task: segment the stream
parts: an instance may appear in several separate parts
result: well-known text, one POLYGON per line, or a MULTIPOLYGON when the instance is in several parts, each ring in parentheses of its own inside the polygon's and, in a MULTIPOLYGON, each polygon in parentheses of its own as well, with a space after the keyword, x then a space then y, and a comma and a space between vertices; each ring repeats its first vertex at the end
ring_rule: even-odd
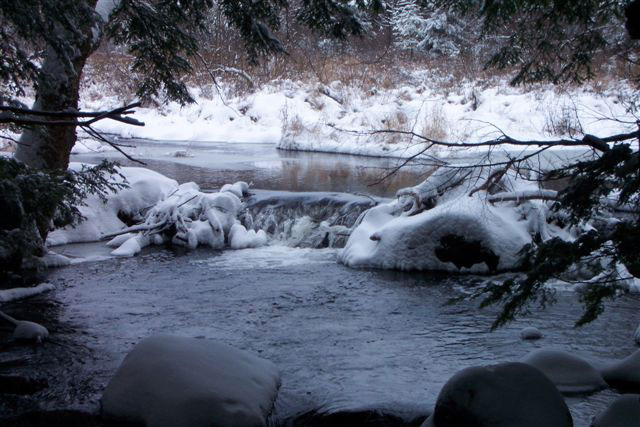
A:
MULTIPOLYGON (((536 348, 555 348, 578 354, 596 364, 627 356, 636 349, 631 336, 640 321, 640 297, 627 295, 607 304, 605 313, 586 327, 572 327, 582 310, 575 292, 557 291, 557 303, 545 310, 533 309, 530 315, 493 332, 488 331, 498 309, 478 309, 479 300, 446 304, 452 298, 468 294, 487 281, 484 277, 351 269, 336 262, 338 249, 301 247, 277 240, 268 246, 255 249, 217 251, 201 249, 192 252, 149 249, 133 258, 85 262, 46 272, 43 278, 57 287, 55 291, 26 300, 3 304, 4 312, 44 324, 52 335, 51 340, 37 348, 8 342, 8 330, 0 330, 0 372, 46 382, 46 386, 30 395, 0 395, 0 414, 7 416, 36 411, 68 409, 96 413, 102 391, 126 354, 143 338, 156 333, 216 339, 273 361, 282 371, 282 386, 269 424, 284 425, 302 414, 365 411, 377 411, 410 422, 430 413, 442 386, 456 372, 466 367, 518 360, 536 348), (520 329, 531 325, 541 330, 545 338, 532 342, 519 339, 520 329)), ((367 186, 396 165, 397 161, 327 154, 279 152, 265 144, 190 144, 188 158, 166 154, 185 148, 181 145, 140 143, 135 153, 151 168, 182 182, 193 181, 210 190, 241 179, 254 184, 263 198, 298 194, 294 211, 300 216, 318 208, 318 200, 353 200, 342 192, 389 197, 399 188, 417 184, 424 171, 418 168, 404 170, 382 186, 367 186)), ((566 398, 577 427, 586 426, 618 393, 608 388, 595 394, 566 398)), ((60 246, 57 251, 79 259, 109 252, 101 243, 60 246)), ((74 156, 72 160, 93 163, 113 153, 74 156)), ((344 203, 324 209, 341 209, 344 203)))

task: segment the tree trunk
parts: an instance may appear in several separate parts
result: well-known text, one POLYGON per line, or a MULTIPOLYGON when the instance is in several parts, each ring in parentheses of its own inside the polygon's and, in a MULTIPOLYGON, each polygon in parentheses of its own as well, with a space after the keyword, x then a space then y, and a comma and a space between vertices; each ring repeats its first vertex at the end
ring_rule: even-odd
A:
MULTIPOLYGON (((101 21, 94 11, 96 0, 89 0, 82 3, 78 2, 76 13, 70 14, 74 29, 56 27, 61 39, 65 42, 66 46, 48 46, 36 87, 36 99, 32 109, 50 111, 78 111, 79 89, 82 72, 88 57, 98 47, 101 37, 101 21)), ((22 133, 16 154, 17 159, 32 167, 51 169, 64 169, 68 167, 70 153, 77 139, 75 126, 56 126, 34 126, 22 133)))

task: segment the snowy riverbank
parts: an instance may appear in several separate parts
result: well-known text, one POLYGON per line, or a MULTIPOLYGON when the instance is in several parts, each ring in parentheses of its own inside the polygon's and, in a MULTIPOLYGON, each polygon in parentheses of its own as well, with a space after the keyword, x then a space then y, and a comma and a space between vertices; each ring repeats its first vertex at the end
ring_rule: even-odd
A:
MULTIPOLYGON (((550 139, 584 134, 607 135, 631 130, 630 125, 612 119, 624 120, 628 118, 625 99, 632 90, 626 82, 611 83, 608 87, 581 87, 562 91, 551 86, 511 87, 503 80, 494 80, 491 84, 468 81, 457 82, 425 71, 409 73, 404 86, 385 88, 365 88, 345 85, 337 81, 328 84, 288 81, 275 81, 249 93, 235 94, 223 87, 221 96, 212 88, 191 88, 196 103, 182 107, 176 103, 166 103, 153 108, 139 108, 134 116, 147 124, 142 128, 108 120, 100 122, 96 127, 103 131, 125 138, 143 138, 155 140, 190 141, 267 142, 284 149, 317 151, 379 156, 406 157, 413 155, 423 148, 419 141, 384 133, 372 135, 375 130, 398 130, 417 133, 435 139, 454 141, 476 141, 499 136, 503 132, 517 139, 550 139)), ((124 100, 106 94, 103 87, 95 85, 84 88, 81 108, 88 110, 103 110, 122 105, 124 100)), ((75 146, 74 152, 101 151, 98 144, 84 141, 75 146)))

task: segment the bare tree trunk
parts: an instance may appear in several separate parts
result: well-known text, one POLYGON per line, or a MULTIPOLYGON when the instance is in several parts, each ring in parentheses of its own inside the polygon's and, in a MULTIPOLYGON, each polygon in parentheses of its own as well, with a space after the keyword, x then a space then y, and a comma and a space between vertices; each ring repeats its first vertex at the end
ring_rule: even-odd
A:
MULTIPOLYGON (((97 0, 89 0, 84 3, 86 15, 73 16, 78 19, 73 23, 75 28, 58 28, 61 37, 69 43, 64 52, 51 47, 47 49, 36 88, 36 98, 33 109, 48 111, 78 111, 79 89, 82 72, 88 57, 99 46, 101 21, 93 12, 97 0), (95 19, 85 19, 90 16, 95 19)), ((16 154, 17 159, 32 167, 52 169, 64 169, 68 167, 70 153, 77 139, 75 126, 35 126, 24 131, 20 139, 16 154)))

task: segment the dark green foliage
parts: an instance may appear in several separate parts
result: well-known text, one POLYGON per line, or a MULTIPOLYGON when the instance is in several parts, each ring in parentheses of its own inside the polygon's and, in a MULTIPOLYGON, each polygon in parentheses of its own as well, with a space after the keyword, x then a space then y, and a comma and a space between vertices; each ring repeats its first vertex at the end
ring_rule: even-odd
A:
POLYGON ((115 43, 125 46, 135 59, 132 70, 143 76, 137 95, 143 99, 158 95, 163 90, 172 99, 185 103, 193 101, 180 77, 192 71, 188 58, 193 56, 199 50, 195 37, 199 32, 203 31, 207 13, 213 4, 212 0, 183 0, 179 2, 172 0, 161 0, 153 2, 130 0, 123 0, 119 6, 112 14, 107 27, 107 34, 115 43))
POLYGON ((51 225, 58 227, 75 224, 83 218, 77 207, 83 205, 85 198, 94 193, 104 200, 108 193, 126 187, 125 183, 112 181, 112 176, 119 175, 114 164, 106 161, 95 167, 83 168, 81 172, 67 171, 52 171, 34 170, 13 159, 0 157, 0 208, 3 214, 0 223, 0 271, 4 272, 21 269, 23 263, 43 254, 43 242, 51 225))
POLYGON ((639 153, 627 144, 618 144, 594 160, 575 163, 569 168, 552 172, 551 177, 570 177, 569 185, 560 195, 560 200, 552 207, 558 212, 564 212, 571 223, 577 226, 583 221, 593 220, 597 228, 584 233, 572 243, 558 238, 527 247, 522 252, 522 266, 526 275, 500 283, 489 285, 477 295, 483 297, 482 306, 498 303, 503 303, 502 312, 493 324, 494 328, 503 325, 517 316, 526 314, 531 303, 539 302, 543 305, 552 300, 552 293, 544 286, 550 279, 560 279, 569 283, 576 281, 566 274, 580 266, 586 266, 595 279, 581 289, 580 298, 586 310, 576 323, 577 327, 592 321, 604 310, 604 301, 626 291, 621 282, 628 277, 619 277, 617 266, 621 262, 632 275, 640 277, 640 170, 639 153), (615 199, 609 197, 616 195, 615 199))

